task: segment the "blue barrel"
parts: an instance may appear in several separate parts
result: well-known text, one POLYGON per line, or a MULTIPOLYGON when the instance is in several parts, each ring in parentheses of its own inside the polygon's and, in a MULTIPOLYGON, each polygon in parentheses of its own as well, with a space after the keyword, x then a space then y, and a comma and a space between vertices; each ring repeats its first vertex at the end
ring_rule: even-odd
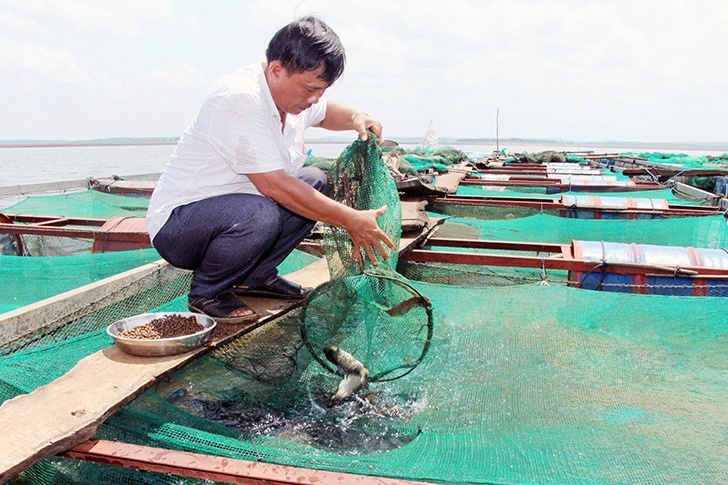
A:
POLYGON ((728 176, 716 176, 714 178, 715 184, 714 193, 723 197, 728 196, 728 176))
MULTIPOLYGON (((572 244, 572 253, 575 260, 598 261, 613 263, 642 264, 646 266, 674 267, 719 268, 725 269, 728 276, 728 251, 724 248, 715 249, 671 246, 646 245, 611 242, 574 240, 572 244)), ((698 296, 728 296, 728 279, 695 278, 682 275, 627 275, 610 272, 609 263, 604 267, 587 272, 571 271, 568 279, 582 288, 606 291, 669 295, 698 296)))
POLYGON ((547 187, 546 193, 556 193, 565 191, 567 189, 573 192, 605 192, 622 191, 626 188, 632 188, 637 186, 635 182, 631 180, 620 180, 613 176, 585 176, 571 175, 547 174, 547 178, 560 181, 560 187, 547 187))
POLYGON ((4 233, 0 235, 0 255, 12 255, 14 256, 19 255, 19 238, 15 234, 4 233))
POLYGON ((651 219, 664 217, 661 212, 669 209, 669 202, 665 199, 622 197, 607 197, 584 195, 572 195, 566 194, 561 197, 562 215, 569 218, 588 219, 651 219), (629 210, 633 212, 624 212, 629 210))

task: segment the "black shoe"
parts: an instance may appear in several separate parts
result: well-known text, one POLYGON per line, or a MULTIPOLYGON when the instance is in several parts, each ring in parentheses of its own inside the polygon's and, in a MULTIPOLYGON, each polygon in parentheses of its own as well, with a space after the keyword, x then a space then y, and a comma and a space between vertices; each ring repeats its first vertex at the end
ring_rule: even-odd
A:
POLYGON ((188 301, 188 307, 191 311, 212 317, 217 322, 223 324, 241 324, 256 321, 261 315, 255 312, 251 309, 232 292, 228 291, 218 295, 214 298, 199 297, 192 300, 188 301), (240 316, 230 316, 235 312, 242 309, 250 310, 251 313, 240 316))
POLYGON ((233 290, 238 296, 251 296, 280 299, 295 300, 302 300, 313 288, 303 287, 282 277, 278 276, 273 282, 267 285, 254 287, 242 286, 235 286, 233 290))

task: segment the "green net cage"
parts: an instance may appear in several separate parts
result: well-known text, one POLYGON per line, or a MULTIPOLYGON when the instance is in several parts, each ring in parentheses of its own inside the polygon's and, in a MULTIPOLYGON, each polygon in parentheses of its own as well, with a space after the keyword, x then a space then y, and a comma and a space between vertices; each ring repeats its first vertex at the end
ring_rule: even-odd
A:
MULTIPOLYGON (((329 246, 335 277, 312 293, 310 300, 196 359, 162 379, 100 425, 95 438, 251 461, 443 484, 712 484, 725 482, 728 427, 728 322, 724 297, 690 297, 592 291, 554 283, 558 275, 549 274, 546 286, 539 271, 501 274, 492 268, 418 263, 392 259, 362 268, 343 241, 329 246), (348 349, 377 376, 364 389, 332 407, 326 403, 341 379, 320 349, 332 343, 348 349)), ((84 357, 114 344, 103 329, 117 319, 152 311, 185 311, 190 273, 182 271, 152 286, 106 302, 97 300, 44 332, 3 348, 0 357, 0 401, 30 392, 62 375, 84 357)), ((575 239, 636 242, 718 248, 727 246, 724 217, 631 221, 570 220, 541 214, 519 219, 488 221, 472 217, 450 217, 439 228, 437 236, 516 241, 570 242, 575 239)), ((205 480, 52 457, 25 470, 12 483, 47 484, 89 483, 156 484, 211 483, 205 480)), ((343 158, 373 161, 374 175, 347 175, 353 185, 379 173, 377 146, 361 143, 343 158)), ((296 253, 283 263, 282 275, 311 264, 313 256, 296 253)), ((391 201, 376 197, 366 198, 374 207, 391 201)), ((378 186, 391 191, 390 181, 378 186)))

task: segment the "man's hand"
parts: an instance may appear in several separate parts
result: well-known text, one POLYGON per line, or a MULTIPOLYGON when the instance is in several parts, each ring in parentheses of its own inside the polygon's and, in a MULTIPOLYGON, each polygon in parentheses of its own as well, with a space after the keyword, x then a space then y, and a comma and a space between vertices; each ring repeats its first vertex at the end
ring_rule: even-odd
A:
POLYGON ((354 252, 354 256, 357 261, 362 261, 362 248, 373 265, 378 265, 377 253, 385 260, 389 258, 389 254, 383 245, 385 245, 390 249, 394 248, 394 244, 384 232, 377 224, 377 218, 385 214, 388 206, 384 205, 375 210, 356 211, 354 216, 349 220, 349 224, 345 227, 353 243, 354 252))
POLYGON ((288 209, 304 217, 335 225, 345 229, 351 238, 357 260, 361 261, 362 248, 374 265, 378 264, 377 253, 384 259, 388 259, 388 253, 384 246, 394 249, 394 244, 377 223, 377 219, 386 213, 387 205, 382 206, 375 210, 357 210, 337 202, 322 194, 304 182, 287 174, 281 169, 273 172, 250 174, 248 176, 262 194, 274 200, 288 209))
POLYGON ((376 135, 379 140, 379 144, 381 145, 383 141, 381 136, 382 132, 382 126, 379 121, 371 117, 367 113, 361 112, 354 112, 351 117, 351 122, 352 126, 358 133, 361 140, 365 142, 368 138, 367 130, 371 130, 376 135))

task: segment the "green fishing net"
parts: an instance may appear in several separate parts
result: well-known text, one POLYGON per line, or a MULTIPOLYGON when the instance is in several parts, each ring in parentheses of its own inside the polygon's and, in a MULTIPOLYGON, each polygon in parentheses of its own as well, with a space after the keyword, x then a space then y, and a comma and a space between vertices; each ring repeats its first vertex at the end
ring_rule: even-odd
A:
MULTIPOLYGON (((368 140, 365 142, 358 139, 346 148, 328 171, 329 182, 331 187, 331 198, 357 210, 377 209, 383 205, 387 205, 387 212, 377 220, 379 226, 394 244, 393 248, 385 248, 389 258, 380 263, 391 268, 396 267, 401 233, 401 205, 395 182, 383 160, 376 136, 370 133, 368 140)), ((324 243, 331 279, 347 275, 354 275, 371 266, 371 262, 364 258, 364 267, 357 260, 351 240, 346 230, 336 226, 327 226, 324 243)))
POLYGON ((371 381, 394 379, 411 371, 426 354, 433 331, 433 321, 429 300, 413 288, 396 271, 401 231, 401 205, 396 185, 383 159, 377 138, 371 133, 367 141, 357 140, 345 149, 328 173, 333 199, 359 210, 376 209, 386 204, 387 212, 377 219, 379 226, 394 243, 394 247, 388 250, 388 258, 375 265, 365 257, 356 257, 351 239, 344 229, 332 226, 326 228, 323 243, 332 280, 311 292, 302 309, 302 331, 304 343, 315 359, 331 372, 336 372, 336 367, 327 360, 323 352, 328 346, 336 346, 352 354, 369 369, 371 381))
POLYGON ((323 348, 334 345, 351 353, 369 369, 371 382, 395 379, 409 373, 421 362, 428 350, 433 331, 433 324, 430 301, 416 290, 403 279, 379 271, 338 278, 316 289, 311 295, 302 311, 303 339, 314 358, 328 370, 336 373, 336 367, 323 356, 323 348))

